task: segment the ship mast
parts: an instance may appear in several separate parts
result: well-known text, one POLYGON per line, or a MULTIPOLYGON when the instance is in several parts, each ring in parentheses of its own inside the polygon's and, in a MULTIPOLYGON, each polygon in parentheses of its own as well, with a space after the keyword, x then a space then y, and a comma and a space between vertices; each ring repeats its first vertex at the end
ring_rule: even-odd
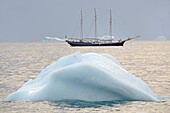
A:
POLYGON ((98 36, 97 35, 97 19, 96 12, 96 8, 94 8, 95 18, 95 38, 96 40, 98 36))
POLYGON ((110 31, 111 43, 113 39, 112 38, 112 14, 110 9, 110 31))
POLYGON ((82 9, 81 11, 81 37, 83 41, 83 18, 82 9))

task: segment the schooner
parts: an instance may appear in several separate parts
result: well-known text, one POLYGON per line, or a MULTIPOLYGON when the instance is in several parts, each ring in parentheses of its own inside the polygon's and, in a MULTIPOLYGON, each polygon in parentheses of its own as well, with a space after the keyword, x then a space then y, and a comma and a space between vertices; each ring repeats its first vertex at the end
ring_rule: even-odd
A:
POLYGON ((96 38, 98 37, 97 32, 97 22, 96 9, 94 9, 95 19, 95 39, 93 40, 85 40, 83 36, 83 15, 81 10, 81 39, 74 39, 74 38, 66 40, 66 42, 72 46, 123 46, 125 42, 131 40, 135 38, 138 38, 139 36, 133 38, 129 38, 122 40, 118 40, 116 41, 112 39, 112 14, 110 9, 110 29, 109 27, 110 31, 109 30, 110 34, 109 32, 110 36, 110 40, 104 41, 96 38))

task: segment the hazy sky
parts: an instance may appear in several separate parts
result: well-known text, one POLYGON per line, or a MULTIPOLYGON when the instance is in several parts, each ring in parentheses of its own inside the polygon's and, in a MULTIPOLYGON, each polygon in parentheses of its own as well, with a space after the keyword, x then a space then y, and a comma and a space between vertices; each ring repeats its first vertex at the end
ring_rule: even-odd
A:
POLYGON ((78 33, 79 26, 78 21, 80 17, 80 11, 83 10, 84 30, 84 35, 89 34, 88 36, 90 37, 94 36, 94 27, 90 28, 91 23, 93 22, 94 14, 94 8, 98 9, 97 10, 98 28, 98 33, 100 36, 104 35, 108 35, 109 31, 109 10, 112 9, 113 23, 113 34, 117 39, 121 38, 125 38, 129 36, 141 35, 141 39, 148 39, 163 38, 170 39, 170 0, 0 0, 0 42, 19 42, 23 41, 27 42, 32 41, 42 41, 44 37, 48 36, 55 37, 59 37, 63 38, 65 34, 69 37, 73 36, 74 29, 75 29, 77 25, 77 31, 75 32, 75 36, 79 36, 78 33), (86 32, 91 31, 88 33, 86 32))

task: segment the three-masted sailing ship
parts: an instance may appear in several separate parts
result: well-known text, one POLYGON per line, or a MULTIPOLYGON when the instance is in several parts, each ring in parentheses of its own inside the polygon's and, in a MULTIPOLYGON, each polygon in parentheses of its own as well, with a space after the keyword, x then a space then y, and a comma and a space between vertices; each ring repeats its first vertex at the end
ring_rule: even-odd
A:
POLYGON ((81 39, 70 38, 65 41, 72 46, 123 46, 125 42, 133 39, 139 37, 139 36, 133 38, 129 38, 122 40, 121 39, 116 41, 114 39, 113 41, 112 34, 112 14, 110 9, 110 40, 103 40, 105 41, 96 38, 98 37, 97 34, 97 22, 96 9, 94 9, 95 17, 95 39, 89 40, 90 39, 86 40, 84 39, 83 34, 83 15, 81 10, 81 39))

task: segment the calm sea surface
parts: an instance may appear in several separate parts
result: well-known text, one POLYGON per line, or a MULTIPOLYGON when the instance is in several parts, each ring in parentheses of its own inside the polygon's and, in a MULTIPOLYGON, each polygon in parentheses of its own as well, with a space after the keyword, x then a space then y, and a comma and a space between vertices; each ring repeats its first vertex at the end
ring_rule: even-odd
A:
POLYGON ((94 52, 97 53, 107 53, 112 55, 117 58, 124 68, 128 71, 139 77, 147 83, 155 94, 163 101, 155 102, 144 102, 140 101, 126 102, 116 102, 112 101, 106 102, 95 102, 75 101, 77 100, 71 101, 47 102, 6 102, 0 101, 0 113, 17 112, 39 112, 43 113, 52 112, 74 112, 72 113, 79 112, 107 112, 130 113, 170 113, 170 41, 132 41, 125 43, 125 46, 121 47, 71 47, 65 43, 0 43, 0 99, 2 99, 19 88, 27 81, 30 79, 35 79, 38 75, 45 67, 54 62, 61 57, 67 55, 80 51, 82 53, 94 52))

